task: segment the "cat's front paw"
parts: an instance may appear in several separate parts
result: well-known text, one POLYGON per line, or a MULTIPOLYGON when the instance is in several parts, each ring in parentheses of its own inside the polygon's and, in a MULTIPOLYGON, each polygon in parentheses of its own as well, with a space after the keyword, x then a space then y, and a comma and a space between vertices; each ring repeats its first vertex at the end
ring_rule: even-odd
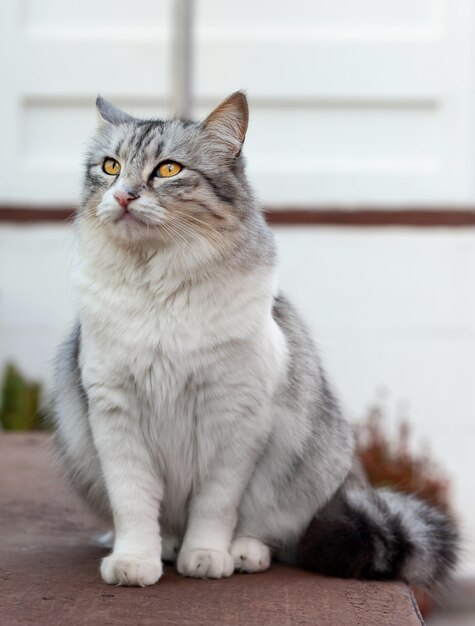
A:
POLYGON ((236 570, 252 573, 263 571, 269 568, 271 561, 270 548, 257 539, 249 537, 239 537, 232 542, 231 549, 231 554, 234 560, 234 566, 236 570))
POLYGON ((178 572, 185 576, 201 578, 219 578, 228 577, 232 575, 234 569, 232 556, 229 553, 217 550, 207 549, 194 549, 192 550, 182 550, 178 556, 177 567, 178 572))
POLYGON ((162 564, 160 559, 144 558, 131 554, 117 553, 113 553, 109 556, 104 558, 101 565, 101 574, 104 581, 109 584, 114 584, 124 586, 136 586, 143 587, 154 584, 158 581, 162 574, 162 564))

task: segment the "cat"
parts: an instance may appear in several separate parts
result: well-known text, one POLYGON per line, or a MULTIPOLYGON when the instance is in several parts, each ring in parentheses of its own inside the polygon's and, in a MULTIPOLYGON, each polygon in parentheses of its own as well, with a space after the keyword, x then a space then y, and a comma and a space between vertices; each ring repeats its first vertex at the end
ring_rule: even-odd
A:
POLYGON ((135 119, 98 96, 99 127, 87 155, 82 200, 75 223, 77 246, 75 277, 78 294, 78 321, 58 353, 56 384, 56 437, 70 480, 87 503, 114 526, 113 551, 101 561, 101 574, 105 583, 136 586, 154 585, 162 575, 162 561, 175 562, 178 572, 190 577, 213 578, 229 577, 234 571, 258 572, 269 568, 272 558, 329 575, 370 579, 400 579, 428 587, 447 579, 457 560, 458 530, 449 516, 415 498, 368 487, 355 469, 353 436, 328 383, 309 332, 289 300, 277 289, 275 241, 246 179, 242 149, 248 125, 248 107, 245 95, 237 91, 220 104, 203 122, 178 119, 164 121, 135 119))

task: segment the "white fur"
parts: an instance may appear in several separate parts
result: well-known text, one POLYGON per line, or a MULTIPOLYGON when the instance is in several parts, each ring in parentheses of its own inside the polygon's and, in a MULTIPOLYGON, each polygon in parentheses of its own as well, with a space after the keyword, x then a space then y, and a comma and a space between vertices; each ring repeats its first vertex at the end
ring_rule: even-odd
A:
MULTIPOLYGON (((246 182, 241 149, 247 125, 247 106, 244 94, 235 93, 201 123, 135 120, 98 97, 97 104, 103 123, 91 145, 87 161, 83 202, 78 215, 78 255, 79 323, 61 350, 58 364, 56 416, 60 448, 74 485, 93 508, 114 524, 114 551, 102 561, 101 572, 106 583, 143 586, 155 583, 162 574, 162 559, 174 561, 179 572, 188 576, 221 578, 237 570, 255 572, 269 568, 271 556, 294 563, 300 561, 299 545, 313 517, 340 491, 353 462, 353 436, 328 385, 310 335, 295 309, 277 289, 274 268, 277 260, 272 236, 246 182), (171 158, 184 166, 173 181, 156 175, 160 160, 171 158), (104 159, 112 157, 120 163, 120 175, 110 177, 103 169, 104 159), (122 189, 130 200, 126 212, 113 195, 122 189)), ((453 562, 453 535, 444 527, 449 522, 411 499, 408 513, 391 494, 380 500, 363 492, 348 496, 351 504, 386 529, 389 540, 401 529, 413 532, 422 548, 411 557, 418 580, 426 581, 442 571, 430 556, 429 543, 435 536, 440 545, 433 553, 453 562), (395 533, 386 518, 394 509, 395 533)), ((375 537, 375 569, 382 573, 388 565, 386 544, 375 537)))
POLYGON ((234 562, 234 566, 236 570, 244 572, 253 573, 266 570, 270 567, 271 559, 270 548, 257 539, 249 537, 239 537, 234 540, 231 546, 231 552, 234 562))
POLYGON ((261 446, 270 428, 270 399, 285 369, 285 339, 271 316, 273 275, 261 268, 238 277, 188 286, 176 280, 170 270, 168 251, 156 254, 145 266, 128 254, 119 254, 114 245, 85 222, 81 226, 81 252, 78 279, 80 297, 82 381, 89 399, 89 420, 113 514, 116 535, 113 553, 104 560, 101 570, 105 582, 143 586, 157 581, 161 574, 162 545, 157 518, 170 536, 184 537, 177 565, 184 575, 216 577, 227 576, 234 570, 230 547, 237 518, 237 508, 261 446), (182 392, 192 376, 197 386, 197 398, 190 404, 182 392), (233 342, 237 345, 232 360, 219 346, 233 342), (183 513, 189 508, 188 521, 183 513), (139 391, 130 394, 129 387, 139 391))

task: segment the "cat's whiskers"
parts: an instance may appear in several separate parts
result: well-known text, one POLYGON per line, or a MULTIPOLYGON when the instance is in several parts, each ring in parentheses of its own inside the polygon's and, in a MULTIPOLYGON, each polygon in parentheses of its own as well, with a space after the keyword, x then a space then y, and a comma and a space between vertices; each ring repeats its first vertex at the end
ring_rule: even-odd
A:
POLYGON ((197 223, 205 226, 207 230, 209 230, 208 229, 217 234, 222 234, 207 222, 203 220, 200 219, 194 215, 190 213, 186 213, 182 211, 176 210, 174 209, 173 213, 176 215, 182 216, 188 218, 186 219, 191 219, 197 223))
MULTIPOLYGON (((176 212, 173 212, 173 219, 169 222, 167 222, 168 226, 173 229, 176 234, 180 233, 184 236, 189 238, 189 242, 187 239, 187 244, 191 245, 194 241, 202 246, 204 239, 209 245, 210 239, 209 233, 204 233, 200 230, 194 229, 188 224, 177 216, 176 212)), ((215 244, 214 248, 222 248, 222 246, 218 239, 214 239, 215 244)))
POLYGON ((162 222, 158 223, 154 225, 156 230, 159 231, 162 229, 167 233, 175 244, 180 243, 184 244, 188 248, 190 244, 180 233, 173 229, 169 223, 168 224, 162 221, 162 222))
POLYGON ((214 240, 220 250, 225 250, 224 242, 226 242, 226 239, 222 232, 218 230, 214 227, 208 223, 200 219, 193 215, 185 214, 181 212, 177 212, 177 214, 182 215, 198 224, 205 226, 205 230, 204 235, 208 238, 214 240))
MULTIPOLYGON (((197 232, 197 231, 190 228, 189 225, 182 223, 181 221, 175 220, 174 225, 177 227, 182 228, 185 233, 189 236, 200 243, 202 248, 203 239, 205 239, 208 244, 210 243, 210 238, 208 233, 197 232)), ((222 243, 222 241, 215 239, 213 249, 216 252, 221 255, 226 252, 226 247, 222 243)), ((223 276, 232 277, 232 270, 228 267, 226 265, 222 265, 220 271, 223 276)))
MULTIPOLYGON (((210 239, 215 242, 219 250, 223 250, 224 248, 222 240, 222 234, 204 221, 199 219, 192 215, 186 214, 179 211, 174 211, 174 216, 184 216, 188 219, 191 219, 200 224, 203 224, 207 229, 203 232, 200 228, 199 234, 209 240, 210 239)), ((197 233, 191 227, 191 225, 186 223, 186 220, 183 220, 178 217, 177 222, 183 226, 188 228, 190 232, 197 233)))
POLYGON ((213 248, 218 250, 218 251, 223 249, 218 239, 213 236, 212 233, 207 233, 194 229, 188 224, 184 221, 179 218, 173 221, 175 227, 181 230, 181 232, 189 236, 196 241, 200 241, 202 243, 204 239, 208 243, 215 244, 213 248))

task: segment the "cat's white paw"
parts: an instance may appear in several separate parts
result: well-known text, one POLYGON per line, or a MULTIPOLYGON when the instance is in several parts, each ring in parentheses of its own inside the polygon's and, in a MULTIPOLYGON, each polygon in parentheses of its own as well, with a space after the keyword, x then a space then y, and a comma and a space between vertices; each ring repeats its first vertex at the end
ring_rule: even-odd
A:
POLYGON ((145 559, 132 554, 117 553, 113 553, 109 556, 104 558, 101 564, 101 574, 104 581, 109 584, 113 584, 125 586, 135 586, 144 587, 156 583, 162 575, 162 564, 159 558, 155 559, 149 558, 145 559))
POLYGON ((182 550, 178 556, 177 567, 178 572, 185 576, 201 578, 217 578, 228 577, 232 575, 234 569, 233 560, 230 554, 222 551, 207 549, 195 549, 193 550, 182 550))
POLYGON ((271 559, 270 549, 260 541, 254 538, 240 537, 233 541, 231 548, 231 554, 233 558, 235 569, 244 572, 253 573, 266 570, 270 567, 271 559))

